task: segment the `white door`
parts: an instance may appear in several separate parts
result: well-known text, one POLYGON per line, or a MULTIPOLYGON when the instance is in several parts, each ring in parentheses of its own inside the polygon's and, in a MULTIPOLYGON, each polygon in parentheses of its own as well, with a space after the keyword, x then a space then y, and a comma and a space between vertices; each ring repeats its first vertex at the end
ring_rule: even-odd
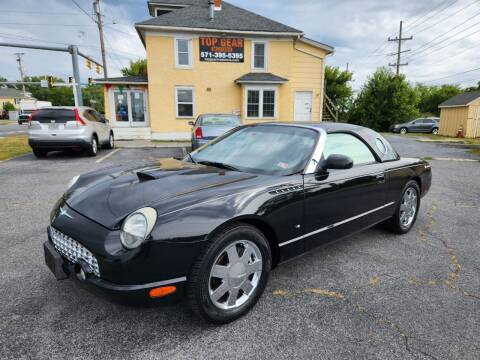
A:
POLYGON ((299 91, 295 93, 295 114, 294 121, 312 121, 312 91, 299 91))
POLYGON ((141 90, 113 90, 113 97, 114 123, 115 127, 147 127, 146 108, 146 100, 145 91, 141 90))
POLYGON ((130 121, 131 127, 146 127, 146 103, 144 95, 144 91, 137 90, 133 90, 129 92, 130 98, 130 121))

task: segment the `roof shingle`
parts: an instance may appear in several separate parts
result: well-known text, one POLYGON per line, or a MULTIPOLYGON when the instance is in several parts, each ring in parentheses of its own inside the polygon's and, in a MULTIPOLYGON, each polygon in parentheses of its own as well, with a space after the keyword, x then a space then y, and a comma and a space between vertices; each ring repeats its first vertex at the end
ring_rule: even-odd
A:
POLYGON ((170 4, 184 4, 188 6, 174 10, 169 13, 135 24, 137 28, 144 25, 180 28, 197 28, 218 30, 245 31, 288 33, 302 34, 304 32, 280 23, 223 1, 221 11, 215 11, 215 16, 213 21, 210 20, 209 11, 209 0, 186 1, 177 0, 169 0, 165 1, 157 1, 170 4))
POLYGON ((474 91, 472 92, 468 92, 457 95, 445 101, 438 106, 440 107, 461 106, 465 106, 467 105, 478 98, 480 98, 480 91, 474 91))
POLYGON ((269 73, 257 72, 259 73, 248 73, 235 80, 235 82, 239 84, 244 83, 283 83, 288 81, 288 79, 269 73))

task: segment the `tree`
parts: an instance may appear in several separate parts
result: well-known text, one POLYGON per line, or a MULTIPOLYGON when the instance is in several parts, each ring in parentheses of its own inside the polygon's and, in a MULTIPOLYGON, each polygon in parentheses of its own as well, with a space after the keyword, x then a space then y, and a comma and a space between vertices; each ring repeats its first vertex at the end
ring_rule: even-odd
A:
POLYGON ((353 91, 349 83, 352 79, 353 73, 345 70, 341 70, 337 67, 326 66, 325 71, 326 94, 339 109, 340 117, 344 118, 346 113, 353 94, 353 91))
POLYGON ((477 86, 474 86, 466 88, 466 92, 479 91, 480 91, 480 80, 477 84, 477 86))
POLYGON ((447 85, 447 84, 439 86, 428 86, 421 84, 416 84, 415 90, 419 99, 419 111, 424 114, 431 114, 439 116, 440 110, 438 107, 441 103, 456 95, 460 94, 464 91, 457 85, 447 85))
POLYGON ((121 71, 124 76, 147 76, 147 60, 145 59, 141 59, 134 61, 130 61, 130 63, 129 67, 123 68, 122 67, 121 71))
POLYGON ((9 102, 5 102, 3 105, 3 110, 8 111, 14 111, 16 110, 15 106, 11 103, 9 102))
POLYGON ((392 124, 406 121, 418 115, 418 97, 416 92, 409 84, 406 80, 404 75, 397 75, 390 70, 385 68, 379 68, 375 73, 370 76, 362 87, 359 94, 353 103, 349 116, 350 122, 360 124, 374 129, 380 131, 386 131, 392 124))
MULTIPOLYGON (((15 88, 15 86, 11 84, 6 85, 2 84, 1 86, 0 84, 0 87, 15 88)), ((0 75, 0 82, 7 82, 8 80, 8 79, 0 75)))
POLYGON ((90 85, 82 89, 84 105, 94 107, 98 111, 104 113, 104 96, 103 87, 100 85, 90 85))

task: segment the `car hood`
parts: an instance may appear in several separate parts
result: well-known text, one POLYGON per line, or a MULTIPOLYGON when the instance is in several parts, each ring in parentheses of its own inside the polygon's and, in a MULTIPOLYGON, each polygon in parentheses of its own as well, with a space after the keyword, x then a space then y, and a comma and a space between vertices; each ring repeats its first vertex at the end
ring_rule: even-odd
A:
POLYGON ((68 206, 81 214, 110 229, 116 228, 124 218, 134 211, 147 206, 155 208, 160 215, 215 197, 231 195, 262 184, 267 181, 270 176, 224 170, 208 166, 185 163, 175 159, 161 159, 156 163, 145 166, 129 167, 119 166, 89 173, 81 176, 72 188, 64 194, 64 199, 68 206))

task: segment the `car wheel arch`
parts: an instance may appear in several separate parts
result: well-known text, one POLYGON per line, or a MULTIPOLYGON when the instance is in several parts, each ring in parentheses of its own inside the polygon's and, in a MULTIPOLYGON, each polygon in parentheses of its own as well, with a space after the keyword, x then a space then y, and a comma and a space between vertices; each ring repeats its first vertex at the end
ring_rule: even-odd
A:
POLYGON ((278 237, 273 227, 264 219, 257 216, 253 216, 247 215, 245 216, 240 216, 229 220, 216 227, 213 231, 210 232, 208 236, 212 237, 219 232, 220 232, 227 227, 230 227, 236 224, 246 224, 251 226, 255 228, 261 232, 265 237, 270 245, 270 249, 272 254, 272 269, 278 265, 280 257, 280 249, 279 245, 278 237))

